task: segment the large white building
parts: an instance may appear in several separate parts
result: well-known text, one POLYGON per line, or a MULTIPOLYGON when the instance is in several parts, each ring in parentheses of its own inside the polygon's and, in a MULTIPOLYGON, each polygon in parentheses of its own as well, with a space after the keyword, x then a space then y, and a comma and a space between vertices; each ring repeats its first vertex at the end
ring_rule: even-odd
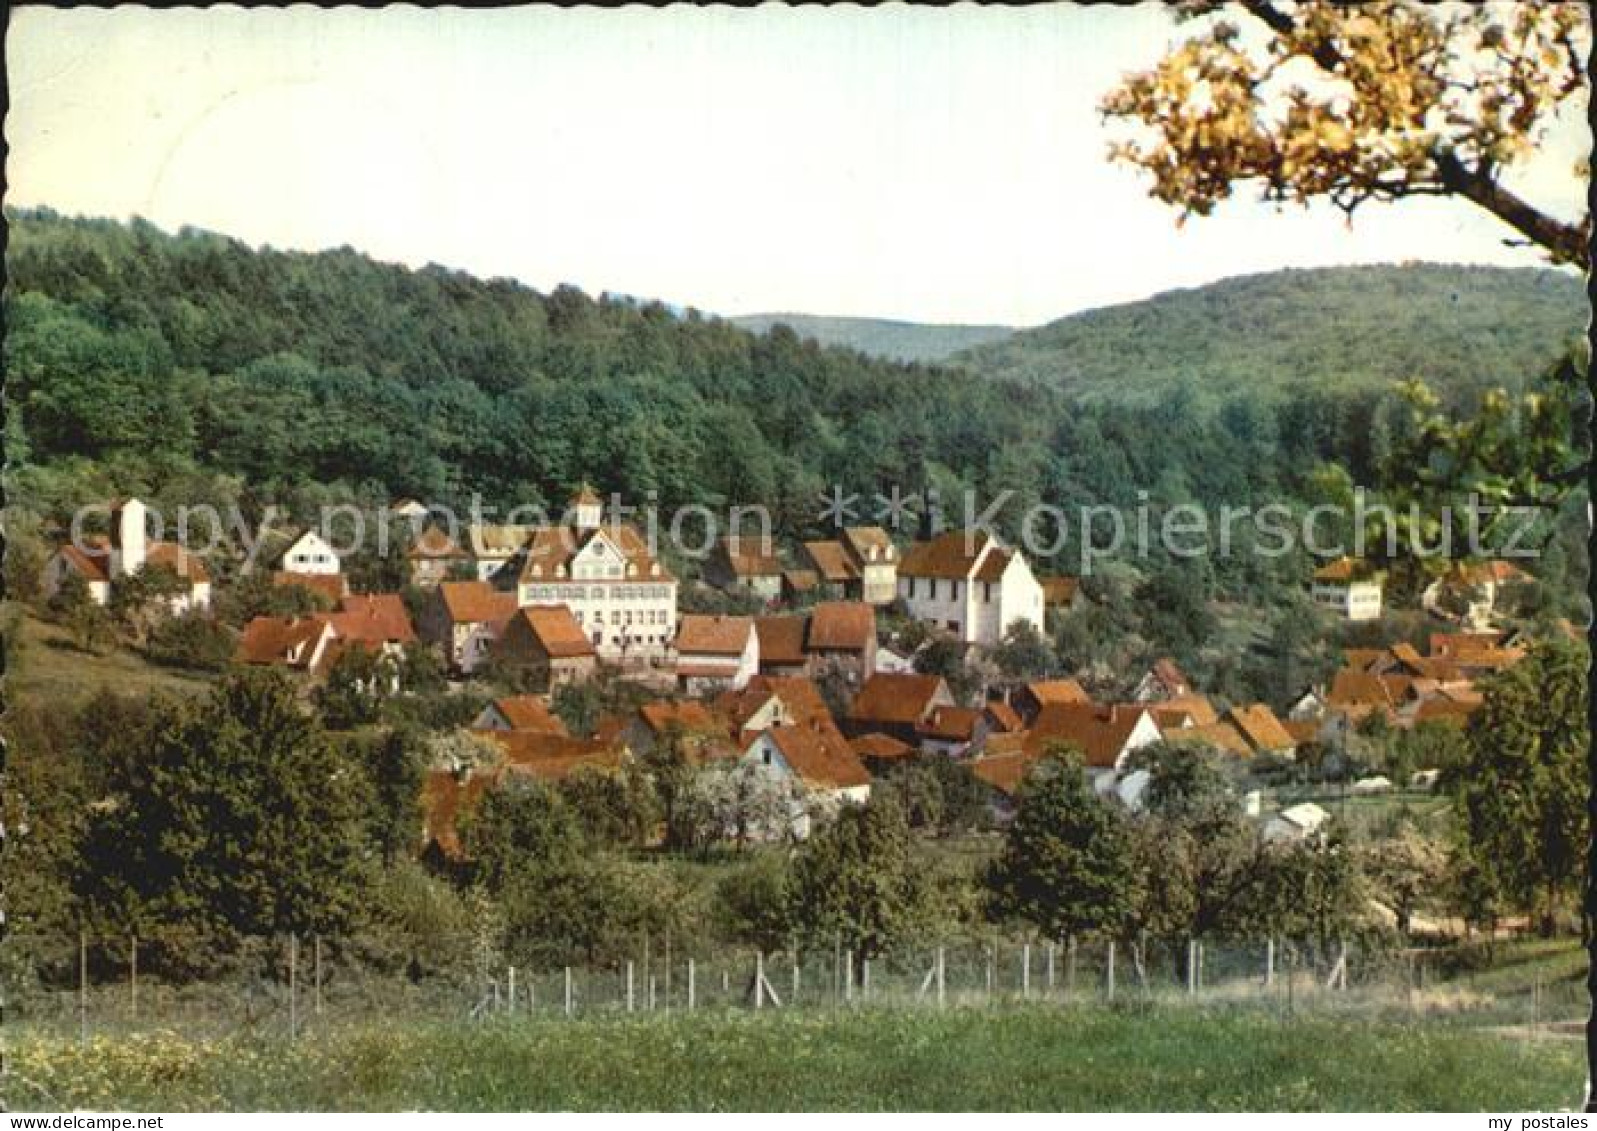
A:
POLYGON ((898 567, 897 593, 915 619, 933 622, 955 634, 962 642, 990 647, 998 644, 1011 625, 1020 622, 1032 625, 1039 633, 1043 631, 1044 603, 1043 590, 1020 552, 1003 546, 986 533, 959 530, 910 547, 898 567))
POLYGON ((532 527, 515 557, 515 589, 519 606, 562 604, 568 607, 602 659, 613 661, 661 660, 668 655, 676 633, 677 581, 653 555, 644 538, 629 524, 602 521, 602 501, 586 487, 570 502, 567 521, 559 525, 532 527))

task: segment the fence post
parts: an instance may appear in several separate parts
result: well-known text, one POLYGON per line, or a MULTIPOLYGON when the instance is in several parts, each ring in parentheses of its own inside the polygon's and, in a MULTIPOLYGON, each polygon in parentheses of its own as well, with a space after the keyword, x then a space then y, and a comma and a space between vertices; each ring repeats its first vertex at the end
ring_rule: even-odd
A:
POLYGON ((990 944, 986 951, 985 984, 986 993, 989 1001, 993 998, 995 986, 994 968, 996 957, 996 944, 990 944))
POLYGON ((1066 992, 1067 998, 1073 997, 1076 978, 1077 950, 1077 940, 1073 934, 1068 938, 1067 949, 1066 992))
POLYGON ((936 970, 936 978, 937 998, 939 1010, 946 1007, 945 949, 941 944, 937 949, 936 970))
POLYGON ((289 967, 290 1011, 290 1036, 293 1041, 297 1036, 297 934, 291 934, 290 939, 289 967))
POLYGON ((801 963, 799 953, 795 947, 792 956, 792 974, 791 1003, 795 1008, 798 1004, 801 985, 801 963))
POLYGON ((1112 1001, 1114 997, 1115 987, 1115 942, 1111 939, 1107 945, 1106 981, 1107 993, 1107 1000, 1112 1001))
POLYGON ((696 987, 695 976, 695 961, 690 956, 687 960, 686 975, 687 980, 686 989, 686 1010, 692 1012, 695 1007, 695 991, 696 987))
POLYGON ((1275 968, 1275 941, 1273 936, 1267 939, 1266 953, 1265 986, 1267 990, 1273 988, 1275 968))
POLYGON ((1205 987, 1204 978, 1205 947, 1203 941, 1198 941, 1196 945, 1196 956, 1197 960, 1196 975, 1196 986, 1200 991, 1205 987))
POLYGON ((852 948, 844 951, 843 958, 844 965, 843 967, 844 975, 843 990, 845 1003, 851 1004, 853 1000, 854 979, 853 958, 852 948))
POLYGON ((764 986, 763 951, 757 949, 754 982, 754 1009, 758 1011, 763 1008, 764 986))
POLYGON ((508 1013, 514 1015, 516 1008, 516 969, 515 965, 509 965, 507 973, 507 997, 508 1013))
POLYGON ((1196 940, 1189 938, 1187 950, 1187 991, 1189 997, 1196 993, 1196 940))
POLYGON ((572 971, 568 965, 564 969, 564 1016, 571 1017, 573 1010, 573 994, 572 971))
POLYGON ((1029 942, 1022 945, 1022 1000, 1029 1000, 1030 982, 1030 947, 1029 942))
POLYGON ((1046 960, 1045 964, 1046 970, 1045 981, 1047 996, 1051 998, 1055 987, 1055 944, 1052 939, 1046 943, 1046 960))
POLYGON ((79 998, 80 1044, 86 1044, 87 1038, 87 952, 86 933, 80 930, 79 961, 79 998))
POLYGON ((625 968, 625 1004, 626 1012, 630 1014, 634 1009, 634 964, 631 960, 627 960, 625 968))
POLYGON ((130 1011, 132 1019, 136 1021, 138 1014, 138 941, 136 935, 131 935, 130 941, 130 1011))

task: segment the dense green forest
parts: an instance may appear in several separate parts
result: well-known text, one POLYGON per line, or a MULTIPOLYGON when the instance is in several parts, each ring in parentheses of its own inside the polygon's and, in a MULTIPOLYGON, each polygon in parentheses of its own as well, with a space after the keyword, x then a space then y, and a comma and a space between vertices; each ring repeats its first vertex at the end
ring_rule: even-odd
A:
POLYGON ((756 333, 764 333, 778 324, 785 324, 801 337, 826 345, 835 345, 854 349, 871 356, 910 362, 941 362, 961 351, 1007 338, 1015 332, 1015 328, 996 325, 932 324, 882 319, 779 313, 739 316, 729 319, 733 324, 756 333))
MULTIPOLYGON (((346 248, 314 254, 258 249, 200 230, 166 234, 146 222, 69 219, 41 210, 11 213, 6 354, 13 501, 47 519, 79 504, 133 491, 160 502, 316 503, 409 495, 460 505, 478 492, 489 506, 562 501, 580 481, 660 505, 766 502, 788 536, 816 533, 819 494, 832 483, 869 498, 875 490, 1017 492, 1000 523, 1034 500, 1061 505, 1195 502, 1209 506, 1312 499, 1316 470, 1332 461, 1367 483, 1404 411, 1386 377, 1430 376, 1466 411, 1469 387, 1528 381, 1584 323, 1577 283, 1545 272, 1415 268, 1304 272, 1241 280, 1078 319, 1015 341, 1069 334, 1126 388, 1160 391, 1151 403, 1076 398, 1072 383, 997 375, 976 381, 967 369, 893 362, 803 340, 783 326, 758 335, 711 316, 561 288, 550 294, 435 267, 409 271, 346 248), (1235 356, 1227 389, 1171 378, 1181 352, 1235 356), (1330 358, 1350 379, 1330 381, 1330 358)), ((1219 590, 1245 596, 1262 582, 1259 563, 1220 565, 1219 590)), ((1070 542, 1046 568, 1070 568, 1080 561, 1070 542)), ((1299 583, 1302 561, 1268 567, 1299 583)))
POLYGON ((1168 292, 1144 301, 1089 311, 965 351, 956 360, 985 375, 1044 382, 1087 400, 1152 403, 1181 389, 1208 401, 1245 394, 1279 401, 1309 389, 1362 392, 1416 377, 1462 401, 1493 384, 1512 388, 1542 370, 1584 331, 1589 314, 1582 281, 1572 273, 1538 268, 1512 269, 1455 265, 1407 264, 1292 270, 1235 278, 1198 288, 1168 292))

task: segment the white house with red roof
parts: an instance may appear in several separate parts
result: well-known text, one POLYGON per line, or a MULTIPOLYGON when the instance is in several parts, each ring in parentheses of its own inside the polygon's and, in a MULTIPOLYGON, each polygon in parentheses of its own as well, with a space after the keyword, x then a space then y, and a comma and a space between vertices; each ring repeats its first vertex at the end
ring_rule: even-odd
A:
POLYGON ((165 600, 174 616, 193 610, 208 610, 211 602, 211 580, 203 561, 177 544, 148 538, 148 510, 140 500, 129 498, 111 507, 111 536, 91 536, 63 545, 47 560, 42 577, 45 594, 52 597, 70 575, 81 577, 91 599, 102 606, 109 602, 112 582, 121 577, 136 574, 148 566, 168 567, 186 585, 165 600))
POLYGON ((897 572, 897 591, 914 619, 935 623, 956 635, 964 643, 991 647, 997 645, 1012 625, 1025 622, 1041 633, 1044 626, 1044 594, 1023 555, 981 531, 957 530, 911 547, 904 555, 897 572))

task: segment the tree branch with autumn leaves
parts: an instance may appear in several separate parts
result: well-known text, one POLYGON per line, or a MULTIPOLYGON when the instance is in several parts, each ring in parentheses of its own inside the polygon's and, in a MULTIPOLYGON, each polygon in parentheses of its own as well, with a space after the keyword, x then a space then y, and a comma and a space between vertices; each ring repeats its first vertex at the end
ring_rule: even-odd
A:
POLYGON ((1153 175, 1152 195, 1192 215, 1207 215, 1241 183, 1257 183, 1265 199, 1301 203, 1324 198, 1350 215, 1364 203, 1420 196, 1450 196, 1468 200, 1499 218, 1555 262, 1590 268, 1590 217, 1575 224, 1556 217, 1502 184, 1501 173, 1532 155, 1560 108, 1583 93, 1591 34, 1585 4, 1558 3, 1427 6, 1395 0, 1346 5, 1323 0, 1239 0, 1234 4, 1192 0, 1178 7, 1183 18, 1243 12, 1267 35, 1262 48, 1245 45, 1241 27, 1225 17, 1175 47, 1150 70, 1131 74, 1101 104, 1106 118, 1146 127, 1147 137, 1116 142, 1110 154, 1153 175))

